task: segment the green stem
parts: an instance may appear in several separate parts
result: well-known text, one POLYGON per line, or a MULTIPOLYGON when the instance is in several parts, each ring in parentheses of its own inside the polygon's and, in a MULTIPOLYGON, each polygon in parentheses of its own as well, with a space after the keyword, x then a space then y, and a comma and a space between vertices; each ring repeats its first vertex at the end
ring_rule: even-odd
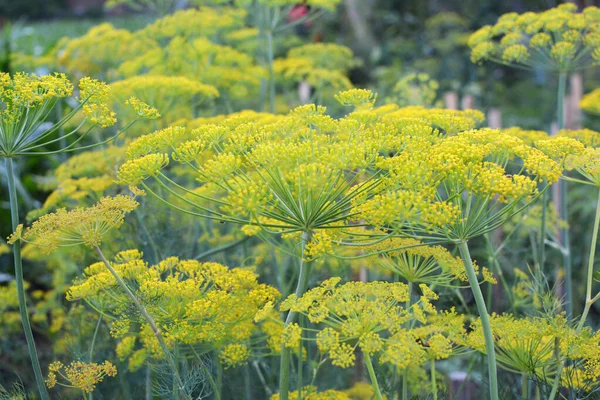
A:
POLYGON ((246 363, 243 368, 244 393, 244 400, 250 400, 252 395, 251 383, 250 378, 250 368, 248 363, 246 363))
POLYGON ((542 196, 542 211, 540 232, 539 241, 539 264, 535 271, 535 284, 536 294, 538 291, 538 285, 540 284, 542 276, 542 271, 544 270, 545 256, 545 243, 546 235, 547 205, 548 193, 549 192, 545 191, 542 196))
POLYGON ((431 360, 431 383, 432 387, 433 399, 436 400, 438 399, 438 394, 437 390, 436 377, 435 360, 433 357, 431 360))
MULTIPOLYGON (((600 192, 599 190, 596 208, 595 218, 590 247, 590 252, 588 262, 586 292, 586 301, 584 309, 576 328, 576 332, 579 333, 583 328, 591 307, 598 298, 598 295, 592 298, 593 277, 595 255, 599 229, 600 227, 600 192)), ((554 400, 558 393, 562 372, 566 359, 562 359, 557 370, 551 391, 548 400, 554 400)))
MULTIPOLYGON (((18 239, 12 246, 14 261, 15 275, 20 316, 25 336, 29 354, 37 386, 41 399, 46 400, 50 399, 44 380, 29 319, 25 293, 21 252, 21 243, 18 239)), ((16 189, 14 166, 12 158, 5 158, 6 175, 8 184, 9 197, 11 216, 12 228, 14 232, 19 224, 19 218, 18 201, 16 189)))
POLYGON ((564 99, 566 91, 567 75, 565 72, 559 74, 559 78, 557 90, 557 122, 559 130, 564 128, 564 99))
POLYGON ((268 24, 264 32, 266 43, 267 57, 268 79, 269 107, 269 111, 274 114, 275 111, 275 93, 276 95, 275 86, 274 61, 274 56, 273 29, 271 25, 270 11, 268 6, 266 6, 266 21, 263 23, 268 24))
POLYGON ((216 387, 215 398, 218 400, 222 399, 223 379, 223 366, 218 356, 216 356, 217 370, 217 376, 216 387))
POLYGON ((598 237, 598 233, 600 228, 600 192, 599 190, 597 202, 595 218, 590 249, 590 253, 588 261, 586 295, 586 305, 578 326, 578 331, 581 331, 582 328, 590 308, 595 300, 592 295, 594 268, 595 255, 598 237))
MULTIPOLYGON (((308 285, 310 263, 303 260, 304 254, 306 246, 310 240, 311 234, 308 232, 302 232, 302 239, 300 265, 300 271, 295 294, 297 298, 301 298, 305 292, 308 285)), ((291 354, 291 350, 283 344, 282 349, 280 363, 280 378, 279 382, 280 400, 288 400, 289 396, 289 373, 291 354)), ((286 327, 296 321, 297 317, 297 313, 289 310, 285 322, 286 327)))
POLYGON ((168 348, 160 331, 153 318, 144 306, 114 269, 102 252, 98 246, 93 246, 100 259, 111 273, 117 282, 135 306, 142 317, 146 320, 158 342, 162 350, 173 373, 175 384, 176 382, 178 396, 182 399, 191 399, 185 392, 185 386, 179 374, 176 362, 168 348))
POLYGON ((152 395, 152 370, 150 365, 149 362, 146 366, 145 388, 145 400, 152 400, 153 396, 152 395))
MULTIPOLYGON (((97 337, 102 320, 104 314, 100 314, 96 325, 92 339, 90 346, 89 355, 89 363, 93 362, 93 355, 95 347, 95 345, 97 337)), ((93 392, 89 392, 87 395, 87 399, 89 400, 93 400, 93 392)))
POLYGON ((383 400, 383 396, 382 396, 378 382, 372 363, 370 355, 366 354, 365 355, 365 362, 375 394, 376 399, 379 400, 383 400))
MULTIPOLYGON (((561 244, 563 248, 563 262, 565 270, 565 297, 567 318, 573 317, 573 299, 572 276, 572 264, 570 246, 569 230, 566 228, 561 228, 559 235, 561 244)), ((559 130, 564 128, 564 100, 566 92, 567 74, 563 72, 559 74, 559 78, 557 92, 557 124, 559 130)), ((568 222, 567 184, 564 180, 558 181, 559 189, 559 194, 560 202, 559 215, 561 219, 568 222)))
POLYGON ((490 400, 499 400, 498 394, 497 371, 496 359, 493 336, 489 317, 485 303, 474 268, 471 258, 467 242, 463 241, 459 243, 459 251, 465 267, 470 286, 473 293, 480 318, 485 340, 487 358, 488 362, 489 394, 490 400))
POLYGON ((90 347, 89 356, 89 362, 93 362, 93 354, 97 337, 101 323, 103 318, 103 314, 100 314, 100 315, 97 322, 93 336, 90 347))
POLYGON ((528 400, 529 398, 529 378, 527 374, 526 373, 522 373, 521 378, 521 386, 522 391, 521 396, 522 400, 528 400))
MULTIPOLYGON (((303 376, 303 360, 302 353, 303 347, 302 342, 300 339, 299 344, 297 362, 297 383, 298 391, 297 389, 298 394, 297 399, 302 400, 303 376)), ((299 319, 299 323, 302 329, 303 324, 302 323, 303 319, 302 316, 299 319)), ((302 335, 303 331, 301 331, 301 339, 302 339, 302 335)))
MULTIPOLYGON (((408 400, 408 372, 406 368, 405 368, 403 372, 402 383, 402 400, 408 400)), ((407 290, 408 294, 408 299, 405 304, 405 308, 409 313, 412 305, 412 295, 413 283, 412 281, 408 281, 408 286, 407 290)))

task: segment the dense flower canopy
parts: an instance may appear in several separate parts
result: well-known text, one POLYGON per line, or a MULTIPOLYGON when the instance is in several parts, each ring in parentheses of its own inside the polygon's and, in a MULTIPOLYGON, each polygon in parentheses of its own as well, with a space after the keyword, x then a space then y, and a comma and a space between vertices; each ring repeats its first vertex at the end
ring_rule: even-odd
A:
POLYGON ((472 49, 471 58, 474 63, 488 60, 504 64, 533 68, 539 68, 559 72, 566 72, 584 68, 596 64, 600 58, 600 9, 594 6, 587 7, 581 13, 577 13, 577 6, 572 3, 565 3, 553 8, 539 13, 529 12, 521 14, 513 12, 501 16, 495 25, 487 25, 477 31, 469 38, 468 45, 472 49))

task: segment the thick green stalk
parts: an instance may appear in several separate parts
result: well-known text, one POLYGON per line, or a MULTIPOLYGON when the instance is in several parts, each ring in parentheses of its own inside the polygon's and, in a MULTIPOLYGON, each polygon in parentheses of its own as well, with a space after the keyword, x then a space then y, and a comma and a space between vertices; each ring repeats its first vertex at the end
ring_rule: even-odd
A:
POLYGON ((459 251, 464 264, 469 282, 476 304, 480 318, 485 340, 488 365, 489 391, 489 396, 490 400, 499 400, 498 394, 497 371, 496 357, 493 336, 488 313, 483 296, 480 288, 479 283, 471 258, 467 242, 463 241, 459 243, 459 251))
POLYGON ((187 400, 191 398, 185 393, 185 386, 179 374, 176 362, 168 348, 160 331, 153 318, 144 306, 114 269, 110 263, 106 258, 98 246, 93 246, 100 259, 111 273, 117 282, 135 306, 142 317, 146 320, 158 342, 162 350, 173 373, 175 383, 177 386, 177 393, 180 398, 187 400))
POLYGON ((222 398, 223 386, 223 366, 220 359, 219 359, 218 355, 214 358, 216 359, 217 367, 217 375, 216 386, 217 386, 215 394, 216 399, 219 400, 222 398))
MULTIPOLYGON (((600 231, 600 191, 599 189, 596 209, 595 218, 590 247, 590 252, 588 261, 586 291, 586 299, 585 306, 577 326, 576 329, 577 333, 581 332, 584 326, 591 307, 599 298, 600 294, 599 294, 592 298, 593 279, 594 265, 596 248, 599 229, 600 231)), ((551 392, 548 398, 550 400, 554 400, 558 392, 562 371, 566 360, 563 359, 560 363, 556 373, 551 392)))
MULTIPOLYGON (((569 232, 568 227, 561 228, 559 236, 563 252, 563 262, 565 270, 565 297, 567 317, 571 318, 573 315, 572 265, 569 232)), ((557 92, 557 124, 559 130, 564 128, 564 100, 566 92, 567 74, 563 72, 559 74, 559 78, 557 92)), ((562 180, 558 182, 560 202, 559 215, 561 219, 568 222, 567 185, 566 181, 562 180)))
POLYGON ((370 355, 366 354, 365 355, 365 361, 370 378, 372 386, 374 390, 376 399, 379 400, 383 400, 383 398, 378 382, 372 363, 370 355))
POLYGON ((564 99, 566 91, 567 75, 565 72, 559 74, 559 78, 557 92, 557 122, 559 130, 564 128, 564 99))
POLYGON ((438 398, 438 394, 437 390, 436 377, 435 360, 433 357, 431 360, 431 381, 433 398, 435 400, 439 399, 438 398))
POLYGON ((93 362, 93 356, 95 345, 95 344, 101 323, 103 318, 103 314, 100 314, 95 328, 90 347, 89 354, 89 362, 93 362))
MULTIPOLYGON (((402 400, 408 400, 408 375, 407 370, 406 368, 403 372, 402 383, 402 400)), ((408 281, 408 286, 407 290, 408 294, 408 299, 405 304, 405 309, 409 311, 409 313, 412 305, 412 295, 413 283, 412 281, 408 281)))
MULTIPOLYGON (((12 247, 14 259, 15 276, 16 282, 20 316, 27 343, 27 346, 34 373, 37 386, 41 399, 46 400, 50 399, 44 380, 39 361, 35 343, 28 315, 24 284, 23 271, 21 252, 21 244, 18 239, 12 247)), ((16 189, 14 167, 12 158, 5 158, 6 175, 8 184, 9 198, 11 214, 12 228, 14 232, 19 224, 19 218, 18 201, 16 189)))
POLYGON ((145 388, 145 400, 152 400, 153 397, 152 392, 153 394, 152 374, 152 370, 150 365, 149 362, 146 366, 145 388))
MULTIPOLYGON (((302 339, 302 330, 301 333, 301 339, 299 342, 297 365, 297 379, 298 391, 297 389, 298 394, 297 399, 302 400, 303 398, 303 394, 302 390, 303 386, 303 361, 302 352, 303 348, 302 339)), ((300 317, 299 323, 302 329, 303 325, 302 322, 304 321, 300 317)))
POLYGON ((522 400, 528 400, 529 398, 529 387, 528 382, 529 384, 529 378, 527 374, 526 373, 522 373, 521 378, 521 396, 522 400))
POLYGON ((535 271, 535 281, 536 289, 540 282, 545 261, 545 245, 546 233, 547 207, 548 191, 544 191, 542 198, 542 208, 541 223, 539 241, 539 264, 535 271))
MULTIPOLYGON (((288 400, 289 394, 289 374, 291 354, 291 350, 283 344, 282 347, 280 365, 280 378, 279 382, 280 400, 288 400)), ((310 240, 310 233, 306 232, 303 232, 302 239, 300 265, 300 271, 295 294, 297 298, 300 298, 306 291, 308 284, 310 263, 304 261, 303 257, 306 246, 310 240)), ((297 313, 289 310, 285 322, 286 327, 296 321, 297 317, 297 313)))

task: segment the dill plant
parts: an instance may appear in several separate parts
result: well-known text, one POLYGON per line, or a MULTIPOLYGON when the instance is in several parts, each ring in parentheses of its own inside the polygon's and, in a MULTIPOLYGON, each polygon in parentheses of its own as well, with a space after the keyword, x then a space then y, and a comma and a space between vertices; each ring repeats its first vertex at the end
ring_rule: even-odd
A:
MULTIPOLYGON (((0 156, 4 159, 10 204, 12 228, 16 230, 19 223, 19 216, 14 159, 26 156, 59 154, 89 148, 109 142, 120 135, 123 131, 133 124, 137 118, 112 136, 96 144, 82 146, 78 145, 95 127, 106 128, 116 124, 115 115, 107 105, 108 87, 102 82, 89 78, 82 78, 79 83, 78 105, 69 113, 63 116, 48 128, 41 127, 62 99, 69 97, 73 94, 73 85, 64 74, 45 75, 40 77, 24 73, 18 73, 12 76, 3 72, 0 76, 0 156), (74 129, 66 133, 60 130, 79 113, 83 115, 74 129), (56 150, 50 150, 58 145, 63 146, 56 150), (65 139, 70 139, 72 143, 66 144, 65 139)), ((12 248, 14 259, 20 313, 38 389, 42 398, 47 399, 48 395, 43 380, 28 316, 24 290, 20 240, 15 240, 12 248)))

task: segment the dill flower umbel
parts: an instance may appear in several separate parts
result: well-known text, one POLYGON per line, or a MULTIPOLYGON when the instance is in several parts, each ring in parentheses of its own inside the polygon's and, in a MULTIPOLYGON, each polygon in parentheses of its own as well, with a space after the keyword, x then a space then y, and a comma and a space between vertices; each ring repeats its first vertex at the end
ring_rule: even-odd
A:
POLYGON ((117 375, 117 368, 110 362, 105 360, 103 364, 91 363, 87 363, 79 361, 73 361, 66 367, 62 362, 58 361, 50 364, 48 377, 46 381, 48 388, 54 388, 56 385, 80 389, 86 393, 90 393, 94 391, 98 383, 101 383, 105 377, 113 377, 117 375))
POLYGON ((72 210, 60 209, 55 213, 45 215, 33 223, 31 227, 24 229, 21 224, 8 240, 11 244, 18 240, 38 246, 46 253, 51 253, 60 246, 72 246, 83 244, 90 246, 98 246, 101 242, 103 237, 113 228, 117 228, 123 224, 126 215, 137 207, 138 204, 132 197, 119 195, 121 196, 103 198, 91 208, 77 208, 72 210))
MULTIPOLYGON (((183 77, 152 75, 141 75, 114 82, 110 86, 113 97, 119 103, 125 103, 132 96, 141 99, 152 99, 154 107, 158 109, 166 121, 173 121, 177 119, 193 117, 194 108, 204 101, 219 97, 219 92, 215 87, 183 77)), ((149 115, 145 112, 141 115, 147 118, 155 119, 159 116, 156 111, 149 115)), ((136 114, 140 115, 140 105, 136 102, 131 105, 136 114)))
POLYGON ((448 137, 430 146, 409 142, 405 149, 417 145, 419 150, 395 154, 379 164, 390 172, 389 189, 365 203, 357 210, 366 221, 380 227, 390 226, 407 231, 414 230, 425 235, 443 238, 450 241, 465 240, 492 230, 501 225, 524 206, 532 202, 539 194, 538 181, 549 184, 558 180, 561 174, 560 164, 554 161, 539 150, 527 145, 519 139, 496 130, 483 129, 470 131, 448 137), (515 169, 508 169, 511 162, 517 162, 515 169))
POLYGON ((584 111, 588 113, 596 115, 600 114, 600 89, 596 89, 591 92, 583 96, 578 106, 584 111))
POLYGON ((408 105, 429 106, 433 106, 436 101, 438 96, 439 84, 436 80, 432 79, 427 73, 412 73, 403 77, 394 85, 392 97, 389 100, 397 104, 406 106, 408 105))
MULTIPOLYGON (((571 374, 567 371, 563 377, 562 386, 569 387, 586 386, 597 380, 600 373, 596 366, 600 356, 598 349, 598 335, 588 330, 580 332, 570 326, 563 315, 558 315, 551 317, 530 317, 518 318, 510 314, 492 315, 491 320, 495 338, 494 343, 496 347, 499 365, 506 370, 526 374, 535 379, 546 381, 551 384, 558 370, 562 358, 570 359, 575 367, 583 372, 577 382, 570 381, 571 374)), ((469 335, 468 340, 471 346, 478 351, 485 351, 480 329, 474 329, 469 335)))
MULTIPOLYGON (((191 346, 203 352, 210 350, 215 352, 227 368, 246 363, 252 350, 251 339, 257 330, 253 318, 267 303, 277 301, 279 294, 273 287, 258 283, 256 274, 249 269, 235 268, 231 269, 216 263, 203 263, 193 260, 181 260, 176 257, 167 258, 155 265, 148 265, 136 249, 117 253, 113 266, 117 274, 137 288, 136 294, 143 305, 153 317, 170 351, 191 346)), ((129 359, 129 366, 132 371, 141 366, 140 359, 164 359, 165 355, 146 321, 133 316, 127 311, 128 297, 120 288, 112 273, 106 269, 101 262, 87 267, 82 278, 73 284, 66 295, 72 301, 83 299, 92 304, 102 304, 105 310, 115 318, 114 326, 125 325, 126 329, 113 329, 113 335, 120 340, 116 351, 122 360, 129 359)))
MULTIPOLYGON (((163 79, 165 83, 170 83, 185 93, 189 93, 193 88, 197 89, 196 93, 205 99, 214 98, 218 96, 225 102, 247 97, 251 93, 255 93, 260 85, 260 81, 264 74, 264 69, 256 65, 255 60, 247 54, 228 46, 216 43, 204 37, 190 38, 176 36, 163 47, 157 48, 137 57, 133 57, 119 67, 118 73, 124 78, 132 79, 142 85, 137 89, 141 90, 145 79, 158 83, 155 79, 163 79), (165 77, 182 78, 198 82, 187 88, 181 86, 182 79, 169 79, 165 77)), ((154 90, 160 90, 160 84, 154 90)))
MULTIPOLYGON (((392 238, 384 241, 376 245, 365 248, 367 252, 372 251, 379 256, 368 259, 374 263, 394 273, 403 280, 416 284, 425 284, 445 287, 458 286, 468 281, 464 266, 460 257, 452 256, 448 250, 441 246, 427 246, 415 239, 392 238)), ((481 272, 484 281, 496 283, 496 281, 490 272, 484 267, 481 272)))
POLYGON ((409 299, 408 286, 403 283, 369 282, 370 283, 352 282, 339 285, 340 278, 331 278, 315 288, 308 291, 300 298, 291 295, 280 305, 280 310, 290 310, 306 315, 309 321, 315 324, 324 324, 315 337, 320 351, 327 354, 333 365, 345 368, 354 365, 354 351, 360 350, 367 355, 376 357, 382 362, 388 362, 400 368, 420 364, 430 357, 439 358, 447 358, 456 344, 464 344, 462 322, 462 317, 452 313, 438 313, 429 300, 438 297, 427 287, 422 285, 423 294, 419 302, 404 308, 409 299), (415 317, 424 325, 411 329, 402 328, 415 317), (420 346, 418 341, 435 342, 444 333, 442 345, 420 346))
POLYGON ((159 46, 155 41, 136 34, 124 29, 118 29, 108 22, 93 27, 83 36, 68 39, 61 42, 53 50, 57 66, 61 70, 78 77, 89 76, 101 77, 103 79, 113 79, 116 75, 116 70, 124 61, 146 53, 159 46))
MULTIPOLYGON (((109 106, 109 86, 99 80, 83 77, 79 82, 78 105, 69 113, 63 116, 40 133, 39 128, 60 100, 71 96, 74 87, 64 74, 59 74, 40 76, 18 73, 12 76, 3 72, 0 76, 0 133, 0 157, 13 157, 21 155, 54 154, 87 148, 106 143, 120 135, 122 131, 99 143, 81 147, 76 146, 95 127, 105 128, 113 126, 116 122, 116 115, 109 106), (61 133, 58 139, 54 136, 79 112, 83 115, 75 128, 69 132, 61 133), (49 151, 46 147, 56 146, 57 142, 70 139, 76 137, 58 150, 49 151), (83 133, 79 130, 85 127, 83 133)), ((123 129, 126 129, 140 118, 146 118, 150 115, 138 115, 123 129)), ((143 103, 136 101, 134 106, 141 108, 143 103)))
POLYGON ((305 81, 321 92, 326 87, 331 87, 336 90, 350 89, 353 86, 347 77, 347 73, 356 63, 351 49, 337 44, 318 43, 316 44, 308 44, 291 49, 287 54, 287 58, 274 60, 274 69, 275 73, 285 80, 289 80, 295 83, 305 81))
POLYGON ((522 14, 510 13, 501 16, 495 25, 487 25, 472 34, 467 43, 472 50, 471 58, 474 63, 488 60, 503 64, 525 67, 544 69, 562 73, 588 67, 597 63, 600 52, 600 33, 599 28, 600 14, 595 6, 585 8, 582 13, 577 13, 577 5, 565 2, 557 7, 539 13, 527 12, 522 14))

